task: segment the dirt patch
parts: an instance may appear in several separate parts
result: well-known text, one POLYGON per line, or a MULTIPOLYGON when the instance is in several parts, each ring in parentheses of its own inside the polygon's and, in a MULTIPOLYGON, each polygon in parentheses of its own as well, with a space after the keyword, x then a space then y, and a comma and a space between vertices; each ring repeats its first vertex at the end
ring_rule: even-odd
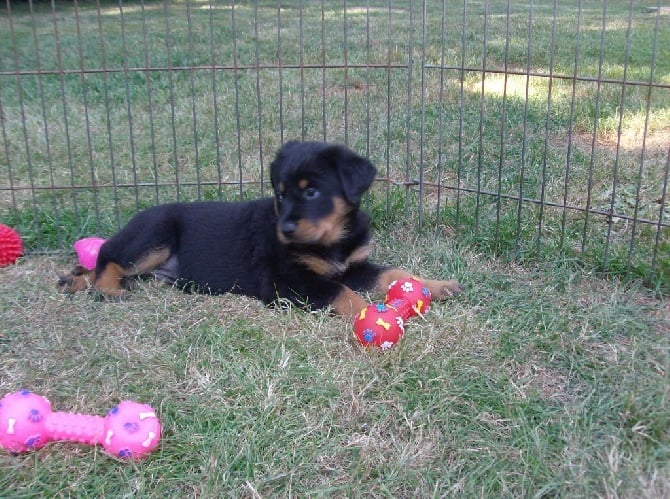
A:
MULTIPOLYGON (((595 147, 612 153, 616 153, 617 149, 629 153, 640 153, 644 144, 645 154, 647 157, 664 155, 668 153, 670 142, 670 130, 662 130, 647 133, 646 139, 640 131, 636 130, 623 130, 620 139, 615 131, 597 134, 595 143, 595 147)), ((593 139, 593 133, 584 131, 579 131, 572 134, 572 143, 582 150, 591 150, 593 139)), ((567 144, 568 138, 567 134, 562 138, 567 144)))
POLYGON ((543 398, 565 402, 573 397, 569 389, 569 376, 565 373, 547 367, 539 364, 532 363, 518 365, 514 371, 512 379, 520 397, 526 399, 530 393, 535 391, 539 392, 543 398))

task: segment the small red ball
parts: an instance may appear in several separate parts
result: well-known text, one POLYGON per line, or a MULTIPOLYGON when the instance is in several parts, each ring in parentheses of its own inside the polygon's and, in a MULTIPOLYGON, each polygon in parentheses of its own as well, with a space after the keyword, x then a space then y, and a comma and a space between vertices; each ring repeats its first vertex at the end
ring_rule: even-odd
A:
POLYGON ((23 244, 20 235, 13 229, 3 224, 0 224, 0 268, 9 265, 14 264, 23 253, 23 244))
POLYGON ((373 345, 385 350, 390 348, 398 342, 404 333, 404 322, 396 310, 384 304, 370 304, 359 313, 354 322, 354 333, 362 345, 366 346, 373 345))
POLYGON ((389 286, 384 303, 391 304, 397 300, 407 300, 410 305, 409 310, 401 312, 402 317, 406 320, 417 315, 422 315, 429 311, 431 302, 431 295, 430 290, 426 287, 417 279, 412 278, 393 281, 389 286))

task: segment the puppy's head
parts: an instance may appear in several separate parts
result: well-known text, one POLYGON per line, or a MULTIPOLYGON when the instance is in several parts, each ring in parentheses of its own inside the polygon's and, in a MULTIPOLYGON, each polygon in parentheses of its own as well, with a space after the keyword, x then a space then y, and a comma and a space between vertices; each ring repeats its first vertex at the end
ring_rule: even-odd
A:
POLYGON ((280 149, 271 165, 271 177, 275 198, 275 205, 278 217, 277 232, 280 241, 284 243, 331 246, 347 234, 347 221, 357 212, 362 196, 375 178, 376 170, 370 162, 344 146, 318 142, 301 142, 293 141, 287 143, 280 149))

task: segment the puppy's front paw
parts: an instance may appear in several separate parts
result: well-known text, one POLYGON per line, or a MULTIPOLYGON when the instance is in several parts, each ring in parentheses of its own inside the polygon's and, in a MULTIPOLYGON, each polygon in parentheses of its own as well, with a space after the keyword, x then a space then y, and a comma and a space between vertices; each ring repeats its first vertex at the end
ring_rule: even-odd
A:
POLYGON ((465 287, 455 280, 442 281, 425 281, 425 283, 430 290, 433 299, 440 300, 456 296, 464 291, 465 287))
POLYGON ((445 282, 444 283, 443 289, 445 293, 444 297, 454 296, 458 295, 464 291, 465 287, 456 280, 452 279, 445 282))
POLYGON ((57 286, 64 292, 69 293, 75 293, 79 291, 87 290, 91 287, 95 277, 95 272, 86 269, 82 266, 78 265, 68 274, 60 276, 57 282, 57 286))

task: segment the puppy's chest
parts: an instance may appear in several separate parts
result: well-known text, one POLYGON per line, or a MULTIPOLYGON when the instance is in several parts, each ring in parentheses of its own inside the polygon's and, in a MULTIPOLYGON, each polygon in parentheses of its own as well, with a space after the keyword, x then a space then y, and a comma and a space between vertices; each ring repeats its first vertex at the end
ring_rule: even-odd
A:
POLYGON ((294 251, 291 256, 294 261, 299 265, 321 276, 328 278, 332 278, 342 274, 353 264, 359 263, 367 260, 370 253, 370 246, 366 244, 349 251, 333 250, 323 253, 300 251, 294 251))

